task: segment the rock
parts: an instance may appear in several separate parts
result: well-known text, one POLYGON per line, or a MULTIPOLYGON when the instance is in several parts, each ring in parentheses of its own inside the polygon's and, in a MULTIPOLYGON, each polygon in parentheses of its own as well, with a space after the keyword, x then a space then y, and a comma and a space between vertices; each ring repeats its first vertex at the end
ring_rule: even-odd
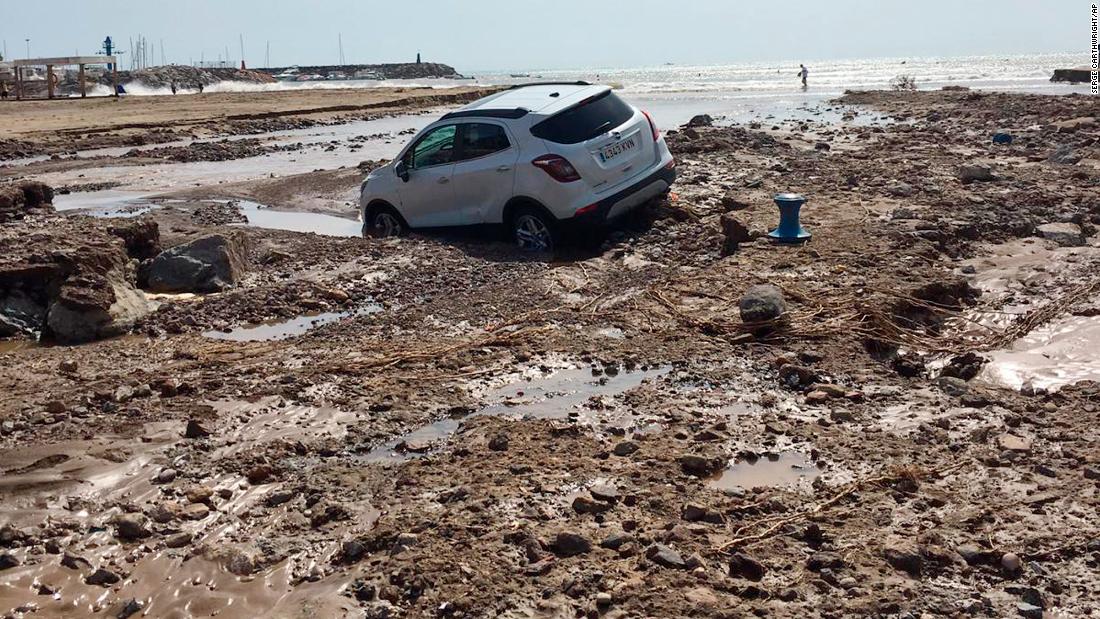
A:
POLYGON ((419 539, 417 535, 412 533, 400 533, 395 539, 393 545, 390 550, 390 555, 395 555, 404 551, 417 545, 419 539))
POLYGON ((187 422, 184 434, 184 438, 193 439, 205 438, 211 435, 210 431, 203 426, 199 421, 192 419, 187 422))
POLYGON ((216 234, 164 251, 151 261, 147 268, 147 286, 155 292, 192 292, 205 293, 222 291, 236 286, 249 266, 249 247, 247 236, 240 232, 225 234, 216 234))
POLYGON ((714 122, 714 118, 707 114, 694 115, 685 126, 690 128, 707 127, 713 126, 714 122))
POLYGON ((949 376, 940 376, 934 381, 943 392, 950 396, 956 397, 960 397, 966 394, 969 390, 969 386, 965 380, 949 376))
POLYGON ((1041 225, 1036 228, 1037 234, 1043 238, 1056 242, 1059 245, 1065 247, 1074 247, 1083 246, 1086 241, 1085 236, 1082 231, 1081 227, 1073 223, 1050 223, 1041 225))
POLYGON ((989 165, 981 164, 969 164, 961 166, 958 170, 957 176, 963 184, 968 184, 974 182, 992 182, 995 178, 989 165))
POLYGON ((268 494, 265 500, 265 504, 269 507, 275 507, 286 503, 298 495, 298 491, 293 489, 278 489, 268 494))
POLYGON ((51 187, 40 182, 34 181, 23 181, 17 183, 0 186, 0 224, 24 219, 28 216, 39 215, 46 215, 54 212, 52 201, 54 193, 51 187))
POLYGON ((770 285, 755 285, 748 289, 741 298, 740 305, 740 315, 743 322, 748 323, 758 323, 776 320, 784 314, 787 308, 782 292, 778 287, 770 285))
POLYGON ((146 260, 151 259, 161 252, 160 243, 159 227, 156 222, 148 219, 110 219, 107 230, 111 234, 121 239, 128 255, 132 258, 138 260, 146 260))
POLYGON ((577 496, 572 503, 572 509, 578 513, 593 514, 603 513, 613 508, 610 504, 592 499, 584 496, 577 496))
POLYGON ((126 619, 141 611, 144 607, 143 603, 134 598, 131 598, 125 602, 115 616, 118 619, 126 619))
POLYGON ((626 457, 640 450, 638 444, 632 441, 624 441, 615 445, 613 452, 615 456, 626 457))
POLYGON ((920 554, 915 549, 900 547, 892 547, 884 549, 884 557, 888 563, 897 570, 905 572, 916 579, 920 577, 923 565, 923 560, 920 554))
POLYGON ((591 487, 589 491, 592 496, 596 500, 614 504, 618 502, 620 498, 620 493, 615 487, 605 484, 598 484, 591 487))
POLYGON ((488 448, 493 451, 507 451, 509 446, 509 440, 506 434, 498 434, 491 439, 488 444, 488 448))
POLYGON ((654 544, 647 549, 645 554, 646 558, 656 564, 667 568, 684 570, 688 567, 686 563, 678 552, 667 546, 660 544, 654 544))
POLYGON ((273 467, 264 463, 263 465, 259 465, 249 470, 246 475, 248 482, 253 485, 258 485, 266 482, 275 476, 275 471, 273 467))
POLYGON ((591 542, 585 537, 578 533, 570 531, 561 531, 556 535, 552 545, 552 549, 558 556, 569 557, 587 553, 591 551, 591 542))
POLYGON ((1083 474, 1086 479, 1095 480, 1100 480, 1100 467, 1096 466, 1086 466, 1083 470, 1083 474))
POLYGON ((163 484, 168 484, 175 480, 178 474, 176 470, 171 468, 165 468, 159 472, 155 479, 156 483, 163 484))
POLYGON ((720 223, 724 239, 721 251, 721 256, 728 256, 734 254, 737 250, 740 244, 751 241, 752 236, 748 228, 729 213, 724 213, 720 219, 720 223))
POLYGON ((113 572, 103 568, 99 568, 90 575, 86 577, 84 582, 89 585, 108 586, 120 582, 121 578, 113 572))
POLYGON ((1006 433, 998 436, 997 441, 998 446, 1003 450, 1007 451, 1022 452, 1027 452, 1031 450, 1032 446, 1031 440, 1011 434, 1006 433))
POLYGON ((341 549, 340 558, 343 563, 352 564, 359 562, 368 552, 366 545, 359 541, 354 539, 343 542, 341 549))
POLYGON ((1030 619, 1043 619, 1044 613, 1041 607, 1025 602, 1021 602, 1017 604, 1017 610, 1020 616, 1030 619))
POLYGON ((611 534, 602 541, 600 543, 600 547, 612 550, 618 550, 625 545, 633 543, 635 541, 635 537, 628 533, 622 531, 618 531, 611 534))
POLYGON ((1006 573, 1013 574, 1019 573, 1022 569, 1022 562, 1019 556, 1013 553, 1005 553, 1001 558, 1001 567, 1006 573))
POLYGON ((1092 129, 1096 127, 1099 121, 1096 117, 1079 117, 1054 123, 1058 133, 1073 133, 1083 129, 1092 129))
POLYGON ((142 514, 122 514, 115 517, 112 522, 116 528, 116 535, 121 539, 128 541, 135 541, 149 537, 152 533, 148 527, 148 519, 142 514))
POLYGON ((164 542, 166 547, 176 549, 184 547, 190 544, 193 538, 192 534, 187 532, 178 532, 180 533, 173 534, 167 537, 164 542))
POLYGON ((20 565, 21 563, 19 559, 10 553, 2 553, 0 556, 0 570, 6 570, 20 565))
POLYGON ((207 505, 203 503, 191 503, 183 508, 180 514, 180 517, 187 520, 201 520, 205 518, 210 514, 211 508, 207 505))
POLYGON ((727 211, 743 210, 749 208, 750 204, 744 201, 734 192, 728 192, 720 198, 720 205, 727 211))
POLYGON ((813 369, 792 364, 786 364, 779 368, 778 375, 780 383, 792 389, 813 384, 818 380, 818 375, 813 369))
POLYGON ((719 599, 711 589, 703 587, 696 587, 686 592, 684 595, 685 600, 693 606, 702 609, 710 609, 717 608, 720 603, 719 599))
POLYGON ((744 578, 754 582, 758 582, 762 580, 767 571, 766 567, 761 563, 755 559, 742 553, 734 553, 729 557, 729 576, 744 578))
POLYGON ((806 565, 807 569, 817 572, 826 569, 837 569, 846 566, 844 561, 837 553, 821 551, 813 553, 807 560, 806 565))
POLYGON ((190 486, 185 490, 184 495, 188 502, 193 503, 206 503, 210 501, 214 494, 214 490, 208 486, 199 484, 190 486))
POLYGON ((698 477, 708 477, 724 469, 726 465, 726 461, 720 458, 703 456, 694 454, 686 454, 679 457, 679 462, 683 471, 688 474, 698 477))
POLYGON ((973 352, 967 352, 967 353, 953 357, 941 372, 941 376, 953 377, 966 381, 973 380, 980 372, 987 360, 981 356, 973 352))
POLYGON ((598 608, 607 608, 612 605, 613 599, 611 594, 607 592, 601 592, 596 595, 595 603, 598 608))
POLYGON ((707 522, 713 524, 720 524, 724 523, 724 518, 720 512, 698 504, 688 504, 684 506, 681 515, 682 519, 689 522, 707 522))
POLYGON ((1058 147, 1047 158, 1047 162, 1057 165, 1075 165, 1081 161, 1083 157, 1075 152, 1071 145, 1066 144, 1058 147))

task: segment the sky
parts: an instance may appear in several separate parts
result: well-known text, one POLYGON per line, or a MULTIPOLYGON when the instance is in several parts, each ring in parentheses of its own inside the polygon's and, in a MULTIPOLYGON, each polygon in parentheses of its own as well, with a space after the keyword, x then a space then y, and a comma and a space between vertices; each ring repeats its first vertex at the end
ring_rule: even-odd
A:
MULTIPOLYGON (((125 50, 140 33, 156 48, 157 65, 163 52, 168 63, 215 60, 227 53, 234 62, 241 57, 239 37, 244 36, 244 58, 250 66, 263 66, 269 43, 271 66, 338 64, 340 38, 348 64, 413 61, 419 49, 425 60, 451 64, 461 72, 638 67, 670 63, 689 65, 724 64, 759 61, 814 61, 852 58, 987 55, 1089 51, 1089 0, 679 0, 545 0, 192 0, 13 0, 1 11, 0 40, 5 40, 9 58, 26 58, 28 37, 32 57, 95 53, 108 34, 125 50)), ((125 54, 119 65, 129 66, 125 54)))

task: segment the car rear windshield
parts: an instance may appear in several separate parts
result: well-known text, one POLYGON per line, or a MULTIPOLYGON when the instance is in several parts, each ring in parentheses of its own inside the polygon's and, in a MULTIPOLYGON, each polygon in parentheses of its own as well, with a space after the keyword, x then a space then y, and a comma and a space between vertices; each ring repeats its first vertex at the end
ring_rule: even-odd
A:
POLYGON ((627 122, 634 114, 634 109, 614 94, 609 91, 583 102, 533 126, 531 130, 532 134, 539 138, 561 144, 574 144, 586 141, 596 137, 627 122))

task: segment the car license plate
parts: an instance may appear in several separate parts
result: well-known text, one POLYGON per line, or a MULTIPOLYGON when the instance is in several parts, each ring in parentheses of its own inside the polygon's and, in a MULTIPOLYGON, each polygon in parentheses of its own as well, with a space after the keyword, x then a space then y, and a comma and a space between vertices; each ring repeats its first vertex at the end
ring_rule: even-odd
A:
POLYGON ((622 141, 603 148, 599 152, 600 160, 605 163, 623 154, 634 150, 637 146, 636 137, 631 137, 622 141))

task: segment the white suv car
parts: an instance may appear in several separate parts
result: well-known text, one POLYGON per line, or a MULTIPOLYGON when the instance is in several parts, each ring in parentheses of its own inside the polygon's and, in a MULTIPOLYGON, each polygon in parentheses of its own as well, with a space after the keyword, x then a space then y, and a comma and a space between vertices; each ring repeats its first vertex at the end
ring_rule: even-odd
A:
POLYGON ((609 87, 577 82, 519 86, 488 97, 446 115, 420 132, 392 163, 371 172, 362 186, 360 199, 365 233, 377 236, 394 236, 413 228, 490 224, 505 224, 522 250, 552 251, 563 228, 573 224, 597 226, 669 191, 676 177, 675 162, 651 117, 617 97, 609 87))

